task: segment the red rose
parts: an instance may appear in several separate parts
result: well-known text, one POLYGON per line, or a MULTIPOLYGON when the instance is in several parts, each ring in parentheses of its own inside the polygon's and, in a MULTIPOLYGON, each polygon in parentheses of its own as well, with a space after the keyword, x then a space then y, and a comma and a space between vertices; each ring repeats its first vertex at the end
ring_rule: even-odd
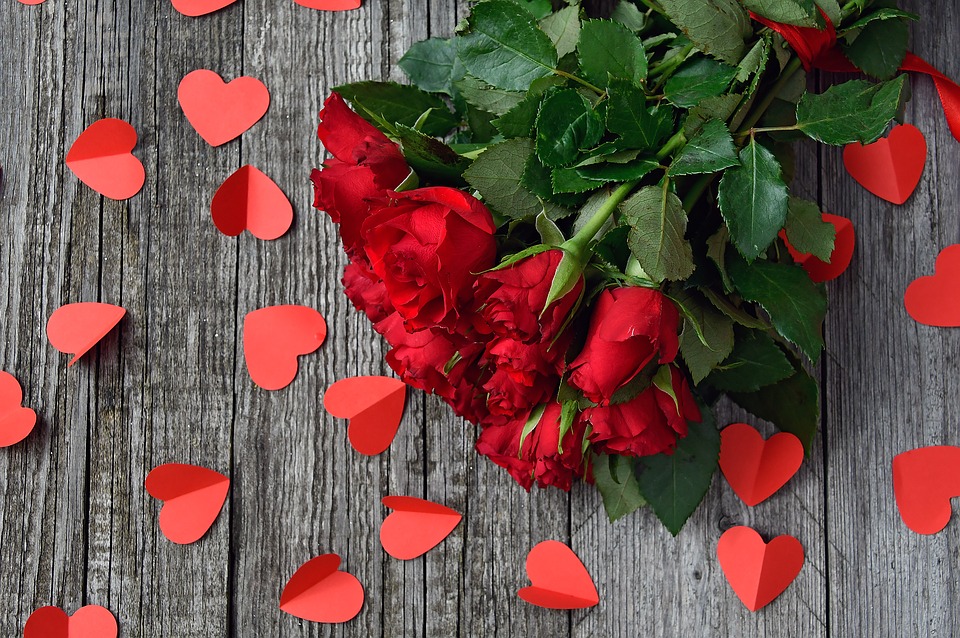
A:
POLYGON ((679 314, 673 304, 658 290, 640 287, 624 287, 604 290, 595 301, 585 344, 580 354, 570 363, 571 375, 569 379, 571 385, 581 390, 587 398, 597 403, 607 403, 618 389, 636 377, 658 353, 660 364, 672 362, 677 355, 679 314))
POLYGON ((486 359, 493 367, 493 372, 482 388, 488 392, 487 405, 493 417, 514 415, 553 398, 559 385, 563 361, 547 350, 549 344, 527 344, 508 338, 500 338, 489 342, 486 351, 486 359))
POLYGON ((376 323, 383 320, 394 311, 387 296, 386 289, 379 277, 372 271, 364 258, 358 257, 351 257, 351 262, 345 267, 342 282, 345 287, 345 293, 356 309, 365 313, 372 323, 376 323))
POLYGON ((584 412, 584 418, 592 427, 590 439, 596 452, 632 456, 644 456, 665 452, 674 448, 678 439, 687 436, 688 421, 700 422, 701 415, 685 377, 676 368, 671 367, 672 383, 677 402, 667 393, 652 385, 630 401, 620 404, 590 408, 584 412))
POLYGON ((515 480, 527 490, 531 488, 535 479, 540 487, 553 486, 569 491, 574 477, 583 477, 586 473, 586 465, 583 455, 583 440, 586 424, 578 418, 560 445, 560 426, 561 406, 553 401, 546 406, 537 424, 524 438, 522 448, 520 442, 525 424, 530 416, 530 411, 522 413, 517 418, 503 425, 490 426, 483 430, 476 444, 477 451, 508 471, 515 480))
POLYGON ((406 179, 410 170, 398 146, 349 108, 339 94, 331 93, 320 112, 319 139, 334 158, 325 162, 323 170, 314 170, 311 176, 315 189, 315 207, 326 212, 333 221, 340 224, 340 234, 346 251, 352 255, 361 247, 361 225, 370 212, 371 202, 383 198, 406 179))
POLYGON ((753 19, 770 28, 781 35, 796 53, 807 71, 817 64, 825 55, 833 49, 837 41, 835 27, 821 8, 820 12, 825 22, 825 28, 801 27, 775 22, 752 12, 749 14, 753 19))
POLYGON ((476 198, 462 191, 446 187, 433 187, 392 194, 395 201, 376 210, 365 220, 362 231, 372 269, 383 281, 392 304, 404 319, 409 331, 438 326, 452 327, 465 308, 472 307, 472 289, 477 273, 493 266, 496 255, 494 235, 496 228, 490 213, 476 198))

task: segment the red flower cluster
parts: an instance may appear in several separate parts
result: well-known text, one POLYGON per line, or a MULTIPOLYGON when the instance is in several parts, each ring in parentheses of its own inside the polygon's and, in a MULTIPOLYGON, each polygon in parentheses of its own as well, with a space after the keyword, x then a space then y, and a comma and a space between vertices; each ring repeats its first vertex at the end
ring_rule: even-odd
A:
POLYGON ((620 403, 616 392, 647 371, 651 363, 669 364, 678 351, 678 310, 657 290, 633 287, 604 290, 595 302, 585 345, 575 358, 568 357, 574 335, 569 326, 586 288, 582 275, 565 295, 546 303, 564 252, 546 248, 497 269, 496 226, 487 208, 473 196, 451 187, 430 187, 396 192, 411 173, 398 146, 347 107, 339 95, 331 94, 321 112, 320 139, 333 157, 312 174, 316 194, 315 205, 340 225, 340 236, 350 261, 344 272, 345 292, 356 308, 364 312, 391 347, 385 360, 406 384, 440 396, 461 416, 483 427, 476 449, 507 470, 524 487, 553 485, 568 490, 576 477, 592 480, 586 449, 626 455, 645 455, 669 451, 687 431, 687 421, 701 419, 684 375, 671 367, 671 388, 653 386, 620 403), (565 416, 556 396, 566 373, 571 384, 596 406, 565 416))

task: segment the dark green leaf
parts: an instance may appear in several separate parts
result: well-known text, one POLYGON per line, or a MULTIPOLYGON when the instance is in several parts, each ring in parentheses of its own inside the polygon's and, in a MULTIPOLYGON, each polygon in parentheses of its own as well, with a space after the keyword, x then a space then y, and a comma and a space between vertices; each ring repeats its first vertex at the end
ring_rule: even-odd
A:
POLYGON ((731 393, 731 398, 739 405, 759 418, 769 421, 781 430, 795 434, 804 445, 805 450, 809 454, 818 428, 820 416, 819 393, 818 383, 797 362, 793 364, 797 371, 789 377, 775 384, 767 386, 754 393, 731 393))
POLYGON ((635 32, 639 32, 645 29, 647 21, 645 14, 639 10, 637 6, 628 0, 620 0, 611 13, 611 19, 615 20, 635 32))
POLYGON ((743 56, 745 48, 745 40, 752 32, 748 14, 736 0, 660 0, 660 4, 674 24, 703 52, 731 64, 737 64, 743 56))
POLYGON ((561 89, 549 94, 541 106, 536 122, 536 152, 543 164, 549 167, 567 166, 574 163, 582 151, 590 148, 598 143, 603 133, 603 122, 590 103, 580 93, 573 89, 561 89))
POLYGON ((431 38, 413 44, 399 61, 398 64, 412 82, 421 89, 428 92, 441 92, 451 96, 455 94, 453 83, 463 76, 463 68, 457 59, 455 45, 452 39, 431 38))
POLYGON ((877 84, 861 80, 853 80, 831 87, 822 94, 804 94, 797 107, 797 127, 811 138, 827 144, 842 145, 854 142, 872 143, 882 136, 890 122, 899 116, 906 95, 905 74, 895 79, 877 84))
POLYGON ((768 57, 770 44, 768 38, 760 38, 744 57, 736 66, 737 71, 736 80, 741 83, 746 82, 750 77, 763 71, 766 65, 768 57))
POLYGON ((356 110, 372 123, 376 124, 363 109, 379 116, 391 124, 395 123, 413 127, 425 112, 431 112, 422 124, 421 131, 429 136, 444 136, 459 122, 440 97, 426 93, 417 87, 390 82, 365 81, 336 87, 332 89, 354 105, 360 104, 365 108, 356 110))
POLYGON ((638 180, 659 167, 659 162, 646 159, 639 159, 634 161, 625 163, 618 163, 614 162, 597 164, 575 168, 578 175, 585 179, 604 182, 616 181, 621 182, 638 180))
POLYGON ((599 455, 594 458, 593 465, 593 474, 597 488, 601 495, 605 509, 610 521, 613 522, 647 504, 641 495, 634 467, 634 459, 615 455, 599 455))
POLYGON ((872 22, 877 21, 896 19, 901 18, 916 21, 920 19, 919 15, 891 7, 884 7, 862 17, 844 28, 847 31, 862 28, 872 22))
POLYGON ((827 16, 830 21, 833 25, 839 25, 842 19, 841 8, 837 0, 816 0, 817 5, 827 16))
POLYGON ((684 133, 688 138, 692 138, 702 130, 703 125, 711 119, 715 119, 726 122, 731 118, 741 102, 742 96, 738 94, 726 94, 721 96, 706 99, 696 106, 690 109, 684 123, 684 133))
POLYGON ((464 100, 478 109, 498 116, 502 116, 520 104, 525 97, 526 93, 497 89, 476 78, 468 75, 455 83, 457 89, 464 100))
POLYGON ((534 82, 526 96, 520 103, 498 119, 492 122, 505 138, 530 137, 543 99, 544 92, 552 86, 563 81, 561 77, 551 76, 534 82))
POLYGON ((422 177, 450 182, 458 185, 464 183, 462 175, 470 164, 469 160, 459 155, 449 147, 435 138, 424 134, 412 128, 402 125, 397 125, 398 142, 409 165, 422 177))
POLYGON ((530 13, 510 0, 485 0, 474 6, 465 31, 456 38, 458 55, 468 72, 493 86, 507 90, 526 91, 534 80, 552 73, 557 64, 557 52, 549 37, 540 29, 530 13))
POLYGON ((907 20, 902 19, 874 21, 866 25, 851 43, 843 47, 844 52, 851 62, 868 75, 881 79, 889 79, 896 74, 906 55, 909 36, 907 20))
POLYGON ((553 8, 550 0, 511 0, 522 7, 538 19, 544 18, 550 14, 553 8))
POLYGON ((551 176, 551 180, 553 191, 557 193, 584 193, 602 187, 603 181, 595 180, 586 178, 580 175, 578 169, 572 168, 556 168, 552 170, 551 176))
POLYGON ((637 86, 647 76, 647 62, 644 47, 640 39, 629 29, 620 23, 608 20, 588 20, 583 23, 577 45, 577 51, 581 69, 586 79, 599 87, 606 87, 611 79, 626 80, 637 86))
POLYGON ((674 110, 668 106, 658 106, 647 108, 646 97, 643 91, 625 82, 613 82, 609 90, 610 96, 607 118, 607 129, 621 137, 622 145, 635 149, 657 151, 662 143, 672 133, 674 125, 674 110))
POLYGON ((792 196, 789 201, 789 206, 785 229, 787 238, 794 249, 804 254, 811 254, 824 261, 829 262, 834 248, 836 230, 833 224, 824 221, 819 207, 816 203, 792 196))
POLYGON ((669 168, 668 175, 672 176, 696 174, 713 173, 739 164, 736 151, 731 134, 724 123, 718 120, 711 120, 704 125, 700 134, 686 144, 678 156, 674 159, 669 168))
POLYGON ((645 272, 655 281, 687 279, 694 269, 691 245, 685 238, 687 216, 677 195, 667 188, 648 185, 621 204, 621 212, 624 220, 631 228, 627 244, 645 272))
POLYGON ((537 197, 521 185, 521 180, 527 160, 533 152, 533 143, 528 139, 521 138, 505 141, 491 146, 476 159, 463 175, 467 182, 481 194, 486 204, 503 216, 514 219, 533 218, 543 210, 543 205, 537 197))
POLYGON ((680 336, 680 353, 691 374, 694 384, 698 384, 722 361, 729 355, 734 346, 734 333, 732 320, 716 310, 702 295, 693 290, 679 290, 672 293, 683 315, 683 330, 680 336))
POLYGON ((753 261, 768 248, 785 224, 788 210, 788 192, 781 176, 780 166, 773 154, 751 138, 750 143, 741 151, 739 157, 741 166, 727 170, 720 182, 718 198, 722 214, 726 222, 732 241, 747 260, 753 261))
POLYGON ((684 108, 689 108, 695 106, 705 99, 718 96, 724 93, 730 83, 737 74, 737 68, 704 57, 700 57, 684 63, 669 79, 664 86, 664 94, 671 103, 684 108))
POLYGON ((763 387, 780 381, 794 374, 794 368, 780 347, 765 333, 755 330, 741 330, 737 334, 736 343, 730 356, 705 379, 707 383, 721 390, 729 392, 754 392, 763 387))
POLYGON ((579 4, 563 8, 540 21, 540 27, 548 36, 554 44, 560 58, 576 50, 576 44, 579 39, 581 26, 579 4))
POLYGON ((745 6, 755 13, 776 22, 804 27, 817 27, 819 23, 819 15, 814 0, 743 0, 745 6))

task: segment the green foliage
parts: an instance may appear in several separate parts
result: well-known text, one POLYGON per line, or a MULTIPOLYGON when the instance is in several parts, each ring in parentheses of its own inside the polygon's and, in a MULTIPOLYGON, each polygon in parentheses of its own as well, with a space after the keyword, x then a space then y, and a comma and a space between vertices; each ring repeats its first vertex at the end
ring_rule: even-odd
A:
POLYGON ((909 36, 908 25, 905 19, 874 20, 863 27, 851 42, 843 47, 845 55, 860 69, 866 74, 881 79, 889 79, 896 74, 906 55, 909 36))
POLYGON ((701 56, 684 64, 665 84, 664 93, 667 99, 676 106, 687 108, 695 106, 706 99, 718 96, 725 92, 730 83, 737 76, 737 68, 701 56))
POLYGON ((476 78, 468 75, 454 83, 457 90, 466 102, 480 110, 498 116, 502 116, 509 112, 523 102, 526 93, 495 88, 476 78))
POLYGON ((740 164, 731 134, 724 123, 718 120, 710 120, 702 128, 699 134, 686 144, 679 155, 674 159, 669 168, 668 175, 677 176, 695 174, 713 173, 740 164))
POLYGON ((527 161, 533 152, 533 142, 527 139, 516 139, 505 141, 490 147, 479 156, 463 174, 464 179, 481 194, 488 206, 505 217, 514 219, 533 218, 543 210, 543 204, 535 195, 522 186, 521 180, 527 161))
POLYGON ((744 5, 750 10, 757 14, 774 21, 804 27, 817 27, 821 21, 814 0, 743 0, 744 5))
POLYGON ((833 224, 824 221, 819 206, 815 203, 796 197, 791 197, 789 201, 788 213, 785 229, 787 238, 792 246, 801 253, 813 255, 824 261, 829 262, 834 248, 836 230, 833 224))
POLYGON ((668 106, 647 106, 645 95, 642 90, 624 82, 613 82, 609 90, 610 95, 606 126, 612 133, 619 135, 622 146, 640 150, 653 150, 659 148, 660 144, 670 136, 674 126, 674 111, 668 106))
POLYGON ((628 237, 628 246, 646 273, 655 281, 687 279, 693 272, 694 268, 691 245, 685 238, 687 216, 677 195, 670 191, 666 186, 647 186, 625 201, 621 207, 624 222, 631 227, 628 237))
POLYGON ((552 167, 573 165, 582 152, 598 143, 604 131, 603 122, 600 116, 580 93, 573 89, 560 89, 549 94, 543 102, 536 120, 536 153, 545 166, 552 167))
POLYGON ((832 145, 843 145, 855 142, 866 144, 874 142, 882 136, 890 122, 899 116, 907 93, 906 76, 902 75, 895 79, 877 84, 861 80, 853 80, 833 86, 820 95, 806 93, 797 105, 797 128, 813 139, 832 145))
POLYGON ((738 64, 746 48, 745 40, 752 32, 749 16, 737 0, 660 0, 660 4, 666 12, 672 22, 703 52, 731 64, 738 64))
POLYGON ((611 522, 615 521, 647 504, 641 493, 635 471, 635 464, 634 459, 615 455, 596 455, 593 461, 593 474, 597 488, 601 494, 605 510, 611 522))
POLYGON ((455 96, 454 82, 463 76, 464 70, 457 58, 455 44, 451 39, 432 38, 413 44, 397 63, 414 85, 426 92, 439 92, 451 96, 455 96))
POLYGON ((680 337, 680 353, 691 374, 694 384, 699 384, 722 361, 730 354, 734 346, 734 335, 733 322, 729 317, 718 311, 699 293, 694 290, 680 290, 671 293, 683 316, 683 328, 680 337))
POLYGON ((612 79, 626 80, 637 86, 647 77, 647 61, 644 46, 638 36, 624 25, 610 20, 588 20, 582 24, 576 49, 581 69, 586 79, 599 87, 606 87, 612 79))
POLYGON ((755 392, 762 387, 781 381, 794 373, 793 367, 783 351, 769 335, 756 330, 742 330, 738 331, 735 345, 729 357, 724 360, 721 365, 706 378, 707 383, 718 389, 729 392, 755 392))
POLYGON ((425 113, 430 112, 421 124, 421 132, 431 136, 444 136, 457 124, 457 120, 443 100, 416 87, 390 82, 364 81, 335 87, 333 91, 340 93, 342 97, 356 107, 359 114, 375 125, 379 124, 370 114, 381 117, 385 121, 413 127, 425 113))
POLYGON ((540 27, 548 36, 554 44, 558 56, 562 57, 576 50, 577 43, 580 37, 581 28, 580 7, 573 4, 549 15, 540 21, 540 27))

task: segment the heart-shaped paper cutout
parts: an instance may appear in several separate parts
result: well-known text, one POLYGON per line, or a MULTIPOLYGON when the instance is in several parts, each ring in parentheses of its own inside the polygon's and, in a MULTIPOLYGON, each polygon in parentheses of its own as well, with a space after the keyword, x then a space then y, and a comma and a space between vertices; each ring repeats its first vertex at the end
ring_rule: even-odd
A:
POLYGON ((143 163, 131 153, 137 142, 137 133, 131 125, 121 119, 107 118, 95 122, 85 129, 72 145, 66 157, 66 164, 81 181, 98 193, 108 198, 116 200, 124 200, 132 197, 140 191, 145 181, 145 174, 143 163))
POLYGON ((236 2, 238 0, 172 0, 172 4, 175 9, 182 14, 191 17, 195 17, 208 14, 219 10, 236 2))
POLYGON ((57 607, 49 606, 40 608, 33 612, 27 621, 23 633, 24 638, 116 638, 118 631, 116 619, 110 611, 103 607, 95 605, 89 605, 80 608, 72 616, 68 616, 64 611, 57 607))
POLYGON ((904 296, 905 309, 913 319, 922 324, 939 327, 960 327, 960 244, 954 244, 941 251, 935 263, 935 275, 917 278, 908 286, 904 296))
POLYGON ((248 371, 255 384, 266 390, 279 390, 290 384, 298 373, 298 356, 309 354, 317 350, 324 341, 327 331, 326 323, 318 311, 309 307, 294 305, 279 305, 265 308, 250 312, 245 316, 243 333, 244 355, 248 371))
POLYGON ((293 0, 298 5, 313 9, 325 11, 340 11, 353 10, 358 8, 362 5, 362 0, 293 0))
POLYGON ((274 240, 285 234, 292 224, 293 210, 289 200, 276 183, 260 170, 249 164, 240 168, 224 181, 214 195, 211 206, 212 218, 219 231, 228 236, 236 236, 247 230, 256 237, 263 240, 274 240))
POLYGON ((93 302, 82 302, 63 306, 54 311, 47 323, 46 332, 51 345, 60 352, 75 355, 67 366, 71 366, 95 345, 120 322, 126 313, 124 308, 109 304, 93 302))
POLYGON ((897 455, 892 462, 895 499, 901 516, 908 528, 920 534, 934 534, 944 529, 951 517, 951 498, 960 497, 960 448, 952 446, 932 446, 911 450, 897 455))
POLYGON ((263 117, 269 107, 270 95, 265 85, 258 79, 246 76, 237 78, 226 84, 216 72, 202 69, 191 72, 181 80, 178 90, 179 103, 187 119, 202 138, 212 146, 217 147, 238 137, 250 128, 263 117))
POLYGON ((403 382, 395 378, 379 376, 362 376, 343 379, 332 384, 326 392, 323 399, 326 410, 335 417, 349 419, 348 436, 351 444, 357 452, 370 456, 379 454, 387 449, 397 433, 405 404, 406 387, 403 382))
POLYGON ((225 502, 231 481, 227 477, 215 471, 194 465, 171 463, 159 466, 150 472, 145 481, 145 487, 149 494, 164 502, 159 515, 159 528, 166 538, 175 543, 184 545, 196 542, 208 531, 217 518, 225 502))
POLYGON ((348 572, 338 571, 341 561, 337 554, 325 554, 312 559, 300 567, 284 587, 280 600, 280 610, 299 618, 315 622, 338 623, 349 621, 357 615, 363 606, 364 598, 363 587, 357 578, 348 572))
POLYGON ((0 448, 11 446, 25 439, 35 427, 37 416, 34 410, 22 406, 22 389, 17 379, 7 372, 0 371, 0 448))
POLYGON ((18 0, 20 3, 25 5, 32 6, 38 5, 43 3, 46 0, 18 0))
POLYGON ((857 143, 847 145, 843 152, 843 159, 846 169, 854 179, 870 192, 894 204, 903 204, 914 191, 919 183, 925 165, 927 149, 925 138, 920 130, 908 123, 893 128, 888 136, 868 145, 857 143))
POLYGON ((749 506, 755 506, 770 497, 791 479, 801 466, 804 455, 803 443, 794 435, 786 432, 777 433, 765 441, 757 430, 748 424, 734 423, 721 430, 721 444, 719 462, 720 469, 736 494, 749 506))
POLYGON ((755 612, 767 605, 782 593, 796 578, 804 563, 804 549, 797 539, 788 535, 780 535, 766 544, 757 532, 745 525, 728 529, 721 537, 717 547, 717 556, 725 577, 736 594, 748 609, 755 612))
POLYGON ((538 544, 529 552, 526 562, 526 570, 532 585, 519 590, 518 594, 520 598, 533 605, 553 609, 580 609, 594 606, 599 603, 599 595, 591 577, 583 564, 574 552, 566 544, 549 539, 538 544))
POLYGON ((385 518, 380 529, 380 541, 385 551, 393 557, 402 560, 407 560, 419 557, 443 541, 456 527, 463 516, 451 508, 422 499, 408 496, 389 496, 382 499, 382 504, 394 511, 385 518))
POLYGON ((822 213, 822 220, 832 224, 835 229, 835 235, 834 248, 828 263, 811 254, 801 253, 790 244, 784 231, 780 233, 793 259, 806 270, 812 281, 819 283, 833 280, 840 276, 850 265, 855 247, 855 233, 853 225, 849 219, 839 216, 826 213, 822 213))

